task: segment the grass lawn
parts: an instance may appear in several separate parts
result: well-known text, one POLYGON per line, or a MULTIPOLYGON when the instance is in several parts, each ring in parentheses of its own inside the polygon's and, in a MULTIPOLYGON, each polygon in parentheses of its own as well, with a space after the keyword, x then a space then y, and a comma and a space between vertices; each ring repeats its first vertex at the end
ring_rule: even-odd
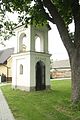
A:
POLYGON ((70 102, 71 92, 71 81, 69 80, 64 80, 58 81, 58 80, 56 81, 51 81, 51 90, 47 90, 34 92, 28 92, 17 90, 13 90, 12 91, 11 86, 5 86, 1 87, 2 90, 5 96, 12 111, 16 120, 80 120, 80 113, 79 109, 73 108, 75 109, 72 109, 71 100, 70 102))

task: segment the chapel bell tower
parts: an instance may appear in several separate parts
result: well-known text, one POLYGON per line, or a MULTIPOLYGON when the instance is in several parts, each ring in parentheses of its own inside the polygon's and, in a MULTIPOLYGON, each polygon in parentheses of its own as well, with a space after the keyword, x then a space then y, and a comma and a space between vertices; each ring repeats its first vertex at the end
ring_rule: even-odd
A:
POLYGON ((28 28, 26 28, 23 26, 19 26, 19 27, 15 29, 17 41, 16 39, 17 45, 15 48, 15 51, 13 55, 12 56, 13 63, 12 64, 12 86, 13 88, 17 88, 22 89, 27 91, 38 90, 43 90, 49 88, 50 88, 50 54, 48 52, 48 32, 50 29, 49 25, 45 25, 44 27, 38 28, 32 25, 28 25, 28 28))

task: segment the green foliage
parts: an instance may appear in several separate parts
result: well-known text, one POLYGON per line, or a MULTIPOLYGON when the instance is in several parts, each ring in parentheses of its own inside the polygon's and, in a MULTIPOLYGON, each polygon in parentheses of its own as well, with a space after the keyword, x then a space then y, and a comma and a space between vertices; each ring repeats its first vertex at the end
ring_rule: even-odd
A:
POLYGON ((46 120, 76 120, 77 118, 80 119, 80 106, 78 106, 78 110, 75 106, 73 110, 72 107, 72 105, 70 100, 71 92, 71 81, 69 80, 65 80, 59 81, 57 80, 51 82, 51 90, 45 91, 47 90, 41 91, 32 92, 28 92, 17 90, 12 90, 11 86, 3 86, 2 89, 3 92, 13 113, 16 119, 17 120, 46 120))
POLYGON ((9 13, 11 8, 7 7, 7 3, 8 5, 7 0, 5 5, 5 3, 2 3, 6 0, 3 0, 3 2, 1 0, 0 5, 0 41, 6 40, 10 38, 14 33, 13 34, 13 30, 16 25, 14 22, 10 21, 11 20, 7 18, 6 13, 8 11, 9 11, 9 13), (5 10, 7 9, 7 11, 5 10))
POLYGON ((43 24, 47 22, 45 17, 43 8, 38 4, 35 4, 34 6, 30 8, 30 10, 29 14, 31 17, 31 24, 35 23, 34 24, 36 25, 37 24, 43 24))
POLYGON ((57 8, 59 13, 62 17, 64 19, 65 23, 67 26, 71 23, 73 18, 72 14, 71 5, 71 0, 52 0, 55 2, 53 2, 57 8))
MULTIPOLYGON (((34 25, 39 24, 45 24, 48 18, 46 16, 47 13, 48 15, 50 14, 46 12, 45 8, 44 7, 43 1, 39 0, 2 0, 4 8, 4 12, 5 11, 11 12, 18 11, 19 15, 19 22, 22 22, 22 24, 26 24, 26 25, 30 23, 31 24, 36 24, 34 25)), ((59 14, 61 15, 65 22, 66 26, 67 26, 71 23, 73 18, 71 4, 72 4, 71 1, 73 0, 52 0, 54 5, 55 5, 58 10, 59 14)))
POLYGON ((33 2, 33 0, 12 0, 14 1, 10 0, 2 0, 0 4, 0 20, 1 18, 0 25, 0 29, 1 33, 0 34, 1 38, 0 38, 2 41, 2 35, 4 40, 5 39, 9 38, 9 35, 10 37, 13 33, 12 32, 14 31, 12 31, 15 26, 15 24, 8 19, 7 21, 6 17, 6 13, 7 11, 10 12, 14 13, 14 11, 17 11, 18 12, 19 22, 21 24, 25 24, 26 27, 28 23, 29 24, 36 24, 34 25, 42 24, 42 25, 46 23, 46 21, 44 13, 42 8, 37 1, 33 2))
MULTIPOLYGON (((45 7, 47 6, 43 3, 45 2, 41 0, 2 0, 2 2, 0 4, 0 15, 2 19, 3 19, 6 14, 6 11, 11 12, 17 11, 19 16, 19 23, 24 24, 25 24, 26 27, 28 23, 29 24, 42 25, 47 23, 47 20, 53 19, 54 21, 54 18, 52 18, 51 19, 50 12, 45 10, 47 9, 47 10, 49 9, 45 7)), ((72 21, 74 18, 73 11, 72 13, 73 9, 74 8, 74 12, 76 8, 75 5, 76 2, 74 2, 74 5, 73 5, 73 1, 71 0, 51 0, 51 1, 56 8, 56 9, 58 12, 60 16, 61 16, 65 23, 66 28, 68 28, 68 26, 72 21), (74 6, 73 8, 72 5, 74 6)), ((13 26, 13 23, 3 24, 6 23, 2 20, 4 22, 0 22, 0 27, 2 30, 2 27, 7 26, 4 28, 10 31, 11 25, 13 26), (9 26, 10 24, 10 28, 9 26)), ((79 1, 77 0, 77 4, 79 4, 79 1)), ((53 16, 55 17, 57 15, 53 16)), ((2 32, 3 34, 3 31, 2 32)))
POLYGON ((16 24, 10 21, 6 21, 8 20, 4 21, 0 24, 0 41, 7 40, 13 35, 14 35, 14 34, 13 30, 16 25, 16 24))

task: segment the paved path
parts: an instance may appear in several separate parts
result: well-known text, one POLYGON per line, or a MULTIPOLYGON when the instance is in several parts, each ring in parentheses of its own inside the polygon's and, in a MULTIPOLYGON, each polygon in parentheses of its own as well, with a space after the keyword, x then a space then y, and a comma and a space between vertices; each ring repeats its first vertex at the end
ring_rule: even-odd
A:
POLYGON ((11 114, 11 110, 10 110, 8 105, 5 99, 1 90, 0 88, 0 120, 15 120, 12 113, 11 114))

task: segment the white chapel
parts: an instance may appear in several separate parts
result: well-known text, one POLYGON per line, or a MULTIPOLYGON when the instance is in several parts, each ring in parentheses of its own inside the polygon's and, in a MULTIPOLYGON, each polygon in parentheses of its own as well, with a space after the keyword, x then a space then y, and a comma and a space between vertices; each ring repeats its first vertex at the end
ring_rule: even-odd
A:
POLYGON ((42 90, 50 88, 50 54, 48 52, 48 32, 50 29, 49 25, 46 25, 42 27, 36 27, 32 25, 28 25, 28 26, 26 29, 24 26, 20 26, 15 29, 16 37, 17 38, 16 43, 17 41, 17 46, 15 48, 14 54, 12 56, 12 86, 14 89, 16 88, 28 91, 33 91, 42 90))

